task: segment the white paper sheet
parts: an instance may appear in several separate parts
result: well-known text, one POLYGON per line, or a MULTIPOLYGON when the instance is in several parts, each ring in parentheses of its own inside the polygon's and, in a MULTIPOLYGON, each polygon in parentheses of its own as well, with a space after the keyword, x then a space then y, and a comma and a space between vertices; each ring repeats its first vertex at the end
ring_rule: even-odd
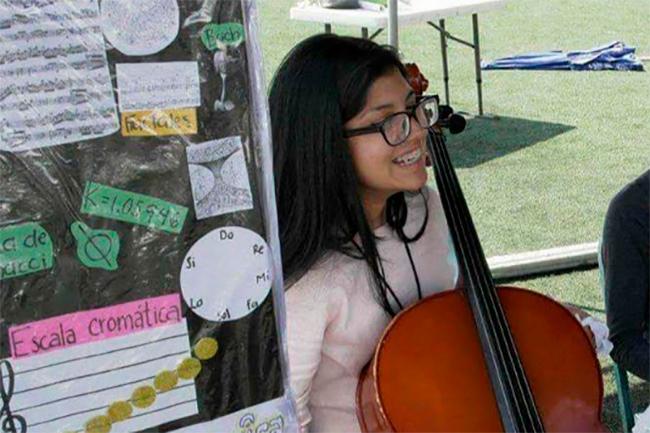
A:
MULTIPOLYGON (((18 359, 8 359, 14 370, 14 390, 10 403, 12 415, 25 418, 28 433, 74 432, 83 431, 85 423, 97 415, 104 415, 109 405, 117 401, 128 401, 136 388, 145 385, 152 385, 155 375, 164 370, 174 370, 179 362, 191 355, 186 320, 176 324, 102 341, 80 345, 42 355, 18 359)), ((111 433, 117 432, 138 431, 198 413, 194 380, 180 380, 177 386, 167 392, 157 394, 155 402, 146 409, 135 408, 131 417, 126 420, 112 425, 111 433)))
POLYGON ((38 7, 27 7, 31 2, 13 0, 0 2, 0 150, 21 151, 79 141, 108 135, 118 130, 119 126, 110 76, 107 64, 104 40, 101 32, 97 0, 51 0, 38 7))
POLYGON ((116 69, 118 92, 118 100, 120 111, 134 111, 196 107, 200 106, 201 102, 200 86, 197 62, 155 62, 151 63, 116 64, 116 69))
POLYGON ((239 411, 214 420, 179 429, 173 432, 178 433, 233 432, 284 433, 297 433, 297 425, 296 421, 293 417, 293 412, 288 397, 282 397, 277 399, 271 400, 239 411))

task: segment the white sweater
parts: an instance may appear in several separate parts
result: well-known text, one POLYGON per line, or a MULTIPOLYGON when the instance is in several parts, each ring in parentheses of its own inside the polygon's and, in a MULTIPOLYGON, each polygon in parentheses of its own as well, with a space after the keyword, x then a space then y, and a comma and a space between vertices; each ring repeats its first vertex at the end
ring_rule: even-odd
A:
MULTIPOLYGON (((291 386, 297 401, 299 420, 304 431, 319 432, 360 432, 356 416, 355 394, 359 373, 371 358, 382 332, 390 322, 390 317, 376 301, 371 288, 368 268, 364 261, 353 259, 337 252, 313 268, 286 292, 289 362, 291 386)), ((421 284, 424 296, 455 287, 458 275, 458 267, 447 225, 437 192, 427 188, 429 217, 425 233, 417 242, 409 244, 421 284)), ((417 289, 412 269, 403 243, 388 226, 381 226, 374 233, 384 239, 377 242, 387 280, 404 306, 417 302, 417 289)), ((421 227, 424 217, 424 204, 421 195, 407 198, 409 212, 404 232, 411 237, 421 227)))

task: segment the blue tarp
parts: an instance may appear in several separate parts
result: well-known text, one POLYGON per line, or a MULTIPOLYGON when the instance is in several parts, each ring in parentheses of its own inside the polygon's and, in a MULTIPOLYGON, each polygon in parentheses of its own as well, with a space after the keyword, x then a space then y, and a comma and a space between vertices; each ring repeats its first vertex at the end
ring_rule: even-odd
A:
POLYGON ((640 71, 644 70, 643 64, 635 55, 636 48, 627 46, 623 42, 615 41, 603 46, 588 50, 567 52, 559 51, 553 51, 523 54, 499 59, 489 62, 482 62, 482 69, 488 70, 509 69, 556 70, 631 70, 640 71))

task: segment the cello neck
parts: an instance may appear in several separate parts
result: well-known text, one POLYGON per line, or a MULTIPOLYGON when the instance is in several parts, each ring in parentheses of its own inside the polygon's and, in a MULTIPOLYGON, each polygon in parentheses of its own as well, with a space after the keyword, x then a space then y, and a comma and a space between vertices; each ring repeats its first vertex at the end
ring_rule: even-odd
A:
POLYGON ((429 133, 427 145, 434 169, 437 186, 455 249, 465 287, 465 291, 474 319, 483 350, 484 358, 500 413, 504 431, 509 432, 543 432, 544 428, 520 360, 484 254, 464 196, 446 147, 443 135, 431 129, 429 133))

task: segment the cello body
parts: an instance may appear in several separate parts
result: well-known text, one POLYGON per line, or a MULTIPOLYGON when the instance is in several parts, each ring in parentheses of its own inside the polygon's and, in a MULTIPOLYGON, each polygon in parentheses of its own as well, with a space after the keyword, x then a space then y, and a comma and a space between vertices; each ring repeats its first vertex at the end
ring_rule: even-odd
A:
MULTIPOLYGON (((451 290, 430 296, 396 316, 384 333, 373 357, 361 376, 357 390, 357 414, 363 432, 402 432, 503 431, 497 404, 483 358, 483 353, 470 307, 462 290, 451 290)), ((586 332, 566 308, 546 296, 527 290, 513 287, 497 286, 497 293, 504 310, 543 423, 544 432, 600 432, 608 431, 600 422, 603 391, 600 367, 586 332)))

